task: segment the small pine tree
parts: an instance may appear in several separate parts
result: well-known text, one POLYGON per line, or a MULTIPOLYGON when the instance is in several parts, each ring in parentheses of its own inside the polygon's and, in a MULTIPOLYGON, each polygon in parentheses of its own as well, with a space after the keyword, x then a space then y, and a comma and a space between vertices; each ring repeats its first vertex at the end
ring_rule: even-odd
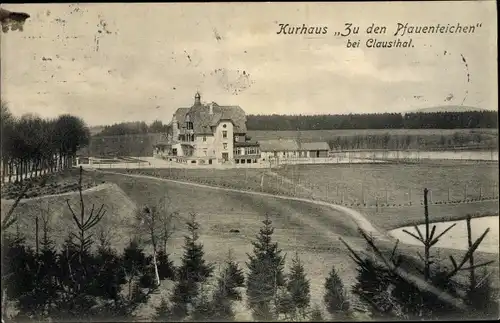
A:
POLYGON ((203 244, 198 243, 199 235, 198 237, 199 224, 196 220, 196 215, 193 213, 190 220, 186 222, 188 228, 189 234, 185 236, 184 254, 181 261, 181 265, 178 270, 178 279, 192 281, 198 283, 203 282, 213 274, 213 266, 205 262, 204 255, 203 244))
POLYGON ((491 276, 484 267, 483 272, 477 277, 477 283, 469 288, 467 292, 466 299, 467 304, 471 307, 470 316, 468 317, 478 319, 491 319, 499 317, 498 290, 493 287, 491 276))
POLYGON ((172 320, 178 321, 183 319, 189 315, 189 309, 192 305, 193 301, 197 297, 198 293, 198 284, 193 281, 189 281, 185 279, 180 279, 177 283, 174 288, 170 301, 172 305, 170 311, 172 320))
POLYGON ((213 312, 212 319, 218 321, 234 321, 234 313, 232 309, 232 301, 241 300, 242 298, 237 288, 244 287, 245 282, 244 275, 238 264, 229 257, 221 274, 218 278, 216 288, 212 296, 212 304, 213 312))
POLYGON ((325 287, 324 302, 329 313, 334 317, 344 318, 348 317, 349 313, 350 304, 347 297, 342 281, 339 276, 334 266, 326 279, 324 287, 325 287))
POLYGON ((215 308, 216 304, 210 296, 207 291, 202 288, 201 289, 196 298, 193 302, 193 310, 191 314, 191 319, 195 321, 214 321, 215 308))
POLYGON ((174 280, 175 278, 175 273, 176 269, 174 264, 172 260, 170 260, 169 255, 162 249, 160 249, 157 254, 157 263, 159 276, 161 280, 168 279, 174 280))
POLYGON ((185 236, 184 254, 181 261, 181 265, 178 269, 178 281, 171 299, 173 305, 172 310, 173 318, 177 320, 186 317, 189 313, 189 308, 198 295, 200 284, 204 283, 213 274, 213 265, 205 263, 203 245, 198 242, 198 235, 199 225, 196 221, 196 216, 193 212, 189 221, 186 222, 190 234, 185 236))
POLYGON ((116 311, 125 318, 131 318, 133 313, 138 306, 147 302, 151 293, 157 289, 154 279, 154 270, 152 262, 152 257, 147 257, 144 252, 144 251, 139 245, 136 239, 132 239, 129 244, 125 249, 123 253, 121 264, 122 269, 124 272, 126 296, 120 304, 116 311))
POLYGON ((245 283, 245 278, 242 270, 235 261, 229 258, 226 262, 225 266, 222 273, 217 282, 217 291, 222 295, 230 300, 238 301, 242 298, 240 293, 236 288, 244 287, 245 283))
POLYGON ((96 265, 100 267, 94 276, 93 283, 94 286, 93 291, 93 295, 109 300, 118 301, 120 295, 121 285, 126 283, 125 274, 122 268, 121 260, 115 251, 108 246, 99 246, 95 255, 96 265))
POLYGON ((292 316, 292 318, 297 318, 298 316, 304 318, 310 303, 310 283, 306 276, 303 265, 297 253, 292 260, 292 264, 286 286, 287 297, 289 300, 290 307, 285 313, 292 316))
POLYGON ((155 312, 155 314, 153 318, 154 321, 165 322, 169 321, 171 317, 171 314, 169 305, 166 299, 162 297, 160 304, 156 307, 155 312))
POLYGON ((257 240, 251 243, 254 245, 253 255, 248 255, 249 259, 247 266, 249 269, 247 280, 247 292, 248 304, 255 319, 260 320, 273 320, 277 318, 277 313, 278 309, 276 308, 277 294, 279 288, 285 285, 284 269, 285 259, 282 255, 277 243, 272 242, 272 236, 274 229, 268 215, 266 215, 266 219, 263 222, 264 226, 260 230, 257 240))
POLYGON ((324 318, 322 312, 320 308, 317 304, 315 304, 312 309, 311 313, 310 314, 310 321, 313 322, 320 322, 324 321, 324 318))

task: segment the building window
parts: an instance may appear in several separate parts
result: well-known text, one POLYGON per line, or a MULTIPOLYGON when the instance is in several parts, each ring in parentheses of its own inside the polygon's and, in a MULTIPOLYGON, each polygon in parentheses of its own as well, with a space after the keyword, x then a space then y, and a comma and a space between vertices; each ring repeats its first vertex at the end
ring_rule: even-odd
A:
POLYGON ((239 164, 239 159, 237 159, 235 160, 236 164, 239 164))
POLYGON ((285 157, 286 156, 286 152, 283 152, 283 156, 285 157))
POLYGON ((191 122, 186 122, 186 126, 188 130, 193 130, 193 123, 191 122))
POLYGON ((255 159, 254 158, 253 163, 257 163, 257 159, 255 159))
POLYGON ((223 128, 226 128, 228 126, 225 124, 223 124, 223 128))
POLYGON ((176 156, 177 156, 177 148, 173 148, 172 151, 173 155, 176 156))
POLYGON ((223 132, 223 138, 227 138, 227 131, 223 131, 222 134, 223 132))
POLYGON ((244 164, 245 164, 245 159, 241 159, 241 163, 244 164))
POLYGON ((235 136, 234 139, 235 142, 238 142, 239 140, 239 136, 235 136))
POLYGON ((206 136, 203 136, 203 142, 206 142, 206 136))
POLYGON ((223 145, 223 149, 226 150, 227 148, 227 143, 224 143, 223 145))
POLYGON ((250 164, 251 163, 251 159, 247 159, 247 163, 250 164))

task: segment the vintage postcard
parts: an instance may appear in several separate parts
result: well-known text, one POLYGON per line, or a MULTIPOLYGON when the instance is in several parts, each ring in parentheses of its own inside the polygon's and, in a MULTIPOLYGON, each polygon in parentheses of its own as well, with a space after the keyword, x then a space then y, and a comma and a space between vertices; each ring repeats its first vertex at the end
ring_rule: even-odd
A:
POLYGON ((500 306, 497 27, 495 1, 350 2, 284 3, 257 2, 1 4, 1 199, 2 267, 1 280, 2 322, 41 321, 294 321, 441 320, 498 319, 500 306))

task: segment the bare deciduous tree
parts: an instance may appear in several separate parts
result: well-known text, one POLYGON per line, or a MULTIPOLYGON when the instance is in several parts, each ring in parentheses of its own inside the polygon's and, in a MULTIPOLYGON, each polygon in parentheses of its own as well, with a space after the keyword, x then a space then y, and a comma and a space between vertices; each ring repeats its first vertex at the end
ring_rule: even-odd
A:
POLYGON ((156 205, 150 206, 145 206, 138 210, 137 209, 135 227, 139 232, 148 236, 149 237, 144 242, 152 245, 153 261, 155 272, 155 277, 157 286, 161 284, 160 275, 158 269, 158 261, 157 257, 158 251, 162 249, 166 254, 168 241, 175 231, 175 222, 178 218, 178 212, 170 212, 168 209, 167 199, 161 199, 156 205))

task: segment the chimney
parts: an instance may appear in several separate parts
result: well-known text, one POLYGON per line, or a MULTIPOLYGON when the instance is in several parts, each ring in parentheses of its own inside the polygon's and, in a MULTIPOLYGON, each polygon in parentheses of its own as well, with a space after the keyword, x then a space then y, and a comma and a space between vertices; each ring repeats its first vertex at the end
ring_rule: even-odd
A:
POLYGON ((201 96, 198 91, 195 95, 195 105, 197 105, 201 104, 201 96))
POLYGON ((212 102, 211 104, 210 102, 209 109, 209 114, 212 115, 213 114, 213 110, 214 102, 212 102))

